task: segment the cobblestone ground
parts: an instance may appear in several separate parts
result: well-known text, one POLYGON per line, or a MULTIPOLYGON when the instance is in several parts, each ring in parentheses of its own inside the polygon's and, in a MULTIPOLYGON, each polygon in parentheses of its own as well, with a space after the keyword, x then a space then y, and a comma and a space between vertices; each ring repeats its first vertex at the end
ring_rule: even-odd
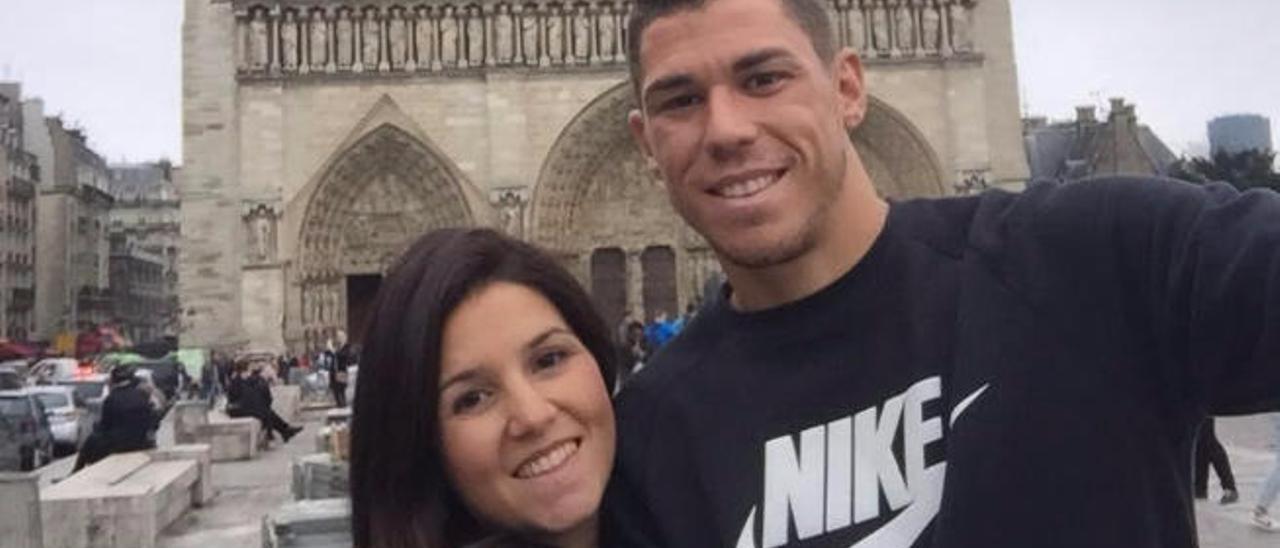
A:
MULTIPOLYGON (((290 500, 291 464, 294 458, 315 452, 315 437, 324 416, 322 411, 302 411, 301 423, 306 429, 285 445, 277 441, 266 451, 249 461, 214 463, 212 472, 217 493, 212 503, 202 508, 190 511, 163 532, 158 542, 158 548, 257 548, 262 546, 261 533, 263 516, 290 500)), ((171 435, 162 430, 159 434, 161 440, 172 440, 171 435)))
MULTIPOLYGON (((1240 502, 1225 507, 1215 502, 1220 494, 1216 476, 1211 476, 1210 500, 1198 502, 1196 508, 1202 548, 1280 548, 1280 533, 1263 531, 1251 526, 1250 513, 1257 499, 1258 490, 1274 461, 1275 449, 1271 444, 1269 416, 1257 416, 1217 419, 1217 432, 1229 455, 1240 493, 1240 502)), ((1272 508, 1272 514, 1280 512, 1280 508, 1272 508)))

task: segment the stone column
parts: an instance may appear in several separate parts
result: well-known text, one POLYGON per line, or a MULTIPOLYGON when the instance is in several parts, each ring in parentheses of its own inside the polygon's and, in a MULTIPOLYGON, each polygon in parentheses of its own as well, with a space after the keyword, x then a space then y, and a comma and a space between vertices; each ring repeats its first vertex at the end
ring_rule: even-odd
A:
POLYGON ((0 545, 9 548, 43 548, 43 532, 40 507, 38 481, 39 475, 35 473, 0 473, 0 545))
POLYGON ((627 288, 627 309, 636 314, 636 319, 644 323, 648 319, 647 312, 644 308, 643 289, 643 270, 641 260, 642 248, 625 248, 626 268, 625 272, 627 288))

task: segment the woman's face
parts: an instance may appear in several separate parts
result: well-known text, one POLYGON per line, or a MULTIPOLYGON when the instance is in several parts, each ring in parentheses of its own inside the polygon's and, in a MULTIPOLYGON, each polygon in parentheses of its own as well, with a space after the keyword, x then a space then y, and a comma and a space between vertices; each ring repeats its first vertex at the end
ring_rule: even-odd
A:
POLYGON ((469 295, 446 320, 442 340, 439 412, 447 472, 457 491, 477 518, 507 530, 550 539, 571 535, 595 526, 595 517, 613 463, 615 438, 613 410, 597 362, 545 296, 524 286, 505 282, 493 282, 469 295))

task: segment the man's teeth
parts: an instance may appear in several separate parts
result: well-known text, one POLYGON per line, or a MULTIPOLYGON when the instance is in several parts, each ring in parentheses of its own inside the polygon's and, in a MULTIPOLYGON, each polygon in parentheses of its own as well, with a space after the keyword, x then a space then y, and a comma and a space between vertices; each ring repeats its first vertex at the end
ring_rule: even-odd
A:
POLYGON ((718 194, 724 197, 733 198, 748 196, 760 191, 777 180, 777 174, 764 175, 745 181, 724 186, 718 189, 718 194))
POLYGON ((530 478, 544 474, 554 469, 574 455, 578 449, 579 443, 575 441, 571 441, 561 444, 548 453, 521 466, 517 471, 517 478, 530 478))

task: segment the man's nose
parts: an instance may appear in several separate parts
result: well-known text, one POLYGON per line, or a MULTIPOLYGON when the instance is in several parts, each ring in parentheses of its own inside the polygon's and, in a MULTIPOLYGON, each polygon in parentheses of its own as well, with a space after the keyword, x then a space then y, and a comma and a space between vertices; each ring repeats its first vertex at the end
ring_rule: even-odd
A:
POLYGON ((707 112, 705 139, 708 151, 716 161, 730 160, 755 141, 759 131, 755 121, 751 105, 746 104, 743 97, 726 87, 720 86, 711 89, 707 97, 706 113, 707 112))
POLYGON ((554 420, 558 411, 554 403, 533 384, 526 382, 520 382, 509 388, 507 394, 508 415, 507 434, 513 437, 522 437, 537 433, 546 429, 554 420))

